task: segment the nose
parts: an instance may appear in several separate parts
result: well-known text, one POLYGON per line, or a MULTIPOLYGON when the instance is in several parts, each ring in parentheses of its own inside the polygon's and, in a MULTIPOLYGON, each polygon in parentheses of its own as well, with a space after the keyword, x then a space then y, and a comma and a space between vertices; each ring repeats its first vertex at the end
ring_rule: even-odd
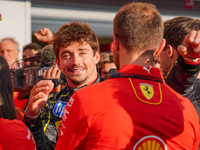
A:
POLYGON ((75 66, 80 65, 81 61, 81 59, 79 55, 75 54, 73 57, 73 65, 75 66))

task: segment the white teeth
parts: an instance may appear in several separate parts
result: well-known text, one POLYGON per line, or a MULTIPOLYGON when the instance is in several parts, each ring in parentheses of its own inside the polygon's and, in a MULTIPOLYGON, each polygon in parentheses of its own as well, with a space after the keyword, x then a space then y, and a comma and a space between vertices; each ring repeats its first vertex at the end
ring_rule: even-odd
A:
POLYGON ((84 70, 85 69, 82 69, 78 70, 72 70, 72 72, 80 72, 84 70))

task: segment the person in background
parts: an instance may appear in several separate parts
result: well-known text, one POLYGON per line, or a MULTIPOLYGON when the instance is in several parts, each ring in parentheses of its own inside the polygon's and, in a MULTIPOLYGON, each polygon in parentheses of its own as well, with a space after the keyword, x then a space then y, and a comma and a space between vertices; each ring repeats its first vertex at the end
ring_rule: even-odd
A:
MULTIPOLYGON (((162 74, 158 68, 153 68, 153 58, 161 52, 165 45, 165 39, 163 39, 163 34, 164 28, 160 13, 157 10, 155 5, 149 3, 133 2, 120 8, 114 18, 113 25, 113 51, 114 61, 118 70, 118 76, 111 76, 103 82, 80 89, 73 94, 65 109, 60 127, 60 134, 56 145, 55 150, 70 149, 99 149, 113 150, 124 149, 128 150, 149 149, 175 150, 192 149, 198 149, 200 135, 199 126, 199 119, 195 109, 190 101, 169 87, 165 82, 162 74)), ((179 51, 190 51, 200 48, 200 42, 196 43, 193 41, 200 40, 199 36, 200 31, 193 31, 188 35, 183 44, 186 46, 180 46, 179 51), (188 49, 191 45, 194 49, 188 49)))
MULTIPOLYGON (((26 60, 26 59, 34 56, 39 53, 40 53, 40 52, 42 48, 39 44, 35 43, 28 43, 30 44, 26 44, 23 48, 23 57, 22 66, 23 68, 27 68, 35 66, 36 62, 35 64, 36 61, 30 61, 26 60)), ((14 91, 14 99, 15 107, 20 110, 22 111, 24 110, 27 103, 30 92, 30 90, 26 91, 14 91)), ((24 73, 27 75, 25 76, 29 76, 30 75, 28 71, 24 73)), ((39 57, 38 60, 40 60, 39 57)), ((23 84, 22 82, 21 84, 23 84)))
POLYGON ((0 57, 0 140, 1 150, 16 150, 20 149, 27 150, 36 150, 35 142, 33 137, 30 131, 27 127, 21 120, 17 120, 17 117, 19 117, 18 112, 16 112, 16 108, 15 110, 12 94, 13 96, 13 90, 9 68, 9 66, 6 60, 6 59, 1 56, 0 57))
POLYGON ((32 57, 39 53, 39 51, 40 53, 42 49, 41 45, 38 44, 33 42, 33 43, 26 44, 23 48, 23 59, 26 58, 32 57))
POLYGON ((19 49, 19 45, 17 41, 14 38, 10 37, 6 37, 8 38, 4 38, 0 40, 0 55, 2 55, 7 61, 9 65, 9 68, 11 69, 15 69, 19 66, 17 65, 19 64, 15 63, 18 59, 20 50, 19 49))
POLYGON ((87 24, 82 24, 78 22, 73 22, 71 23, 62 25, 59 29, 54 35, 52 41, 54 52, 56 56, 56 61, 58 68, 62 71, 66 78, 67 84, 60 92, 55 95, 49 94, 52 90, 54 85, 51 80, 42 80, 35 85, 31 91, 28 105, 25 112, 25 116, 24 121, 29 128, 31 130, 36 141, 37 149, 54 149, 57 141, 58 135, 58 130, 62 117, 65 108, 72 94, 76 91, 86 86, 100 82, 100 76, 98 75, 96 66, 100 58, 99 51, 99 44, 98 39, 96 35, 87 24))
POLYGON ((116 69, 116 67, 114 63, 113 56, 112 52, 102 52, 100 55, 100 60, 98 64, 99 73, 102 78, 104 78, 108 73, 110 69, 116 69))
MULTIPOLYGON (((164 22, 164 37, 166 40, 166 45, 158 57, 159 62, 161 66, 161 70, 163 73, 166 80, 166 83, 176 91, 180 93, 185 97, 186 97, 191 100, 198 113, 198 114, 200 118, 200 97, 198 89, 199 89, 200 85, 200 79, 196 78, 198 76, 199 72, 199 58, 185 57, 177 51, 178 46, 183 42, 186 37, 192 30, 196 30, 196 31, 200 30, 200 20, 189 17, 175 17, 175 18, 168 20, 164 22), (185 80, 185 82, 181 81, 185 80)), ((194 41, 197 42, 199 41, 194 41)))
MULTIPOLYGON (((23 59, 27 60, 25 59, 28 58, 32 57, 41 52, 42 47, 38 44, 33 42, 34 43, 30 43, 24 46, 23 49, 23 59)), ((31 63, 31 61, 23 61, 23 67, 30 67, 34 66, 34 63, 31 63)))

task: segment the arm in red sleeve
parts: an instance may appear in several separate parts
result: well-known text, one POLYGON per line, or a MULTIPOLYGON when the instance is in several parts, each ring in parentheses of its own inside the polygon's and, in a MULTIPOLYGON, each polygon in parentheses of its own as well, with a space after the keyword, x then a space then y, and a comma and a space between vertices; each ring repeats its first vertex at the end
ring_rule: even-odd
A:
POLYGON ((88 124, 88 120, 86 117, 85 112, 83 108, 82 103, 79 97, 78 96, 77 91, 70 99, 65 109, 64 116, 63 114, 62 122, 60 125, 60 133, 56 146, 55 150, 68 149, 84 149, 85 145, 85 140, 87 133, 88 124))
POLYGON ((28 128, 22 121, 18 120, 10 120, 1 118, 0 121, 1 122, 0 127, 0 137, 1 145, 2 149, 9 150, 22 150, 20 149, 27 150, 36 150, 36 148, 35 141, 31 132, 28 128))

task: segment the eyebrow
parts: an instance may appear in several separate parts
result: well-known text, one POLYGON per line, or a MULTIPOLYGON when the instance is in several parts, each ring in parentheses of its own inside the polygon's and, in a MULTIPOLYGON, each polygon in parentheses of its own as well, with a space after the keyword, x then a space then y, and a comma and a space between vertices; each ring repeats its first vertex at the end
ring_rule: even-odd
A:
POLYGON ((70 53, 70 51, 68 50, 66 50, 62 52, 61 55, 61 56, 66 53, 70 53))
POLYGON ((83 50, 89 51, 89 49, 85 48, 78 48, 78 51, 85 51, 83 50))
MULTIPOLYGON (((89 51, 89 49, 85 48, 78 48, 78 51, 89 51)), ((71 51, 69 50, 64 50, 61 54, 61 56, 66 53, 71 53, 71 51)))

